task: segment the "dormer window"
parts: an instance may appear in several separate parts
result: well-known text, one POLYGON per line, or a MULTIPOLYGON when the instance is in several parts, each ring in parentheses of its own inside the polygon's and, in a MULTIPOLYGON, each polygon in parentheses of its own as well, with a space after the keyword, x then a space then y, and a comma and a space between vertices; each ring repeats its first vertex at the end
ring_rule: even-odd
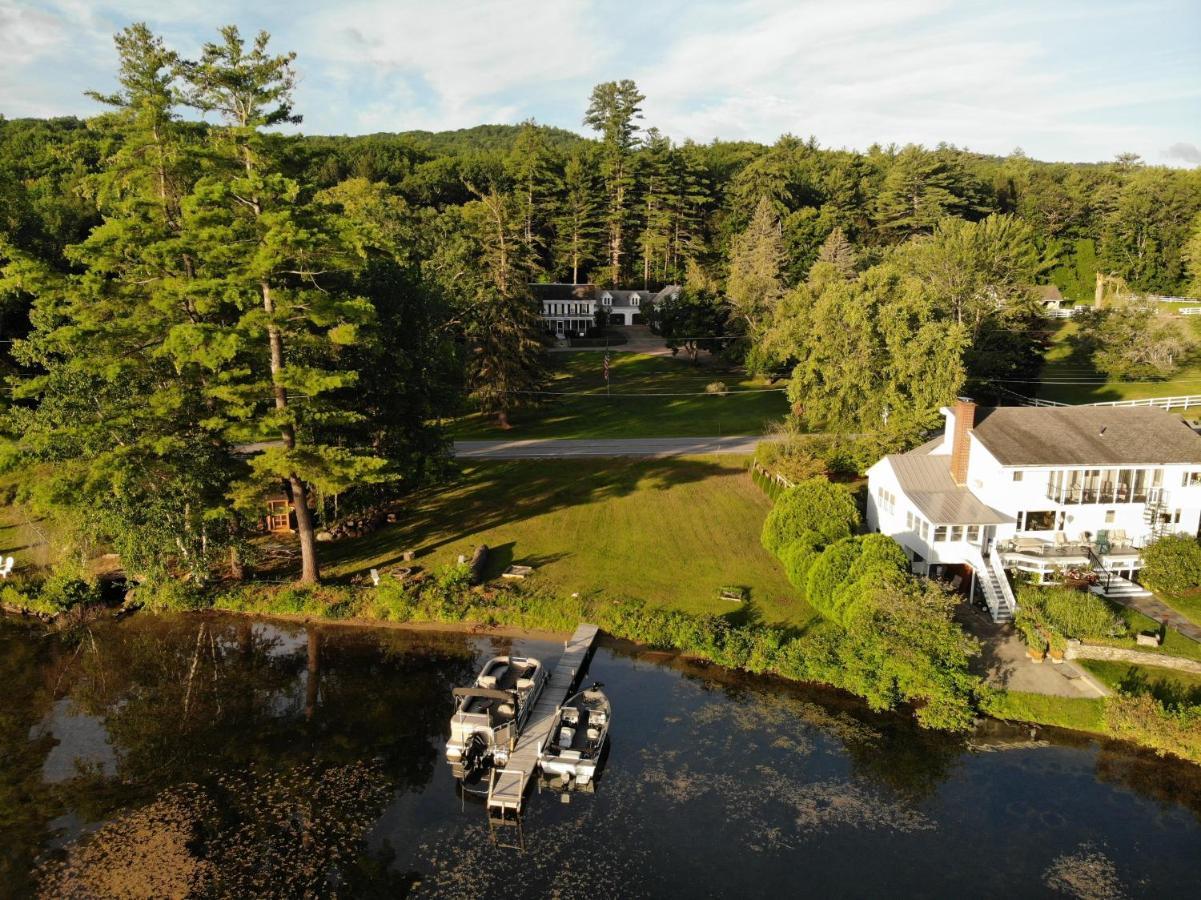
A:
POLYGON ((640 298, 638 294, 635 293, 630 296, 630 306, 639 306, 640 302, 640 298))
POLYGON ((608 307, 612 305, 612 295, 606 292, 602 295, 601 300, 602 306, 608 307))

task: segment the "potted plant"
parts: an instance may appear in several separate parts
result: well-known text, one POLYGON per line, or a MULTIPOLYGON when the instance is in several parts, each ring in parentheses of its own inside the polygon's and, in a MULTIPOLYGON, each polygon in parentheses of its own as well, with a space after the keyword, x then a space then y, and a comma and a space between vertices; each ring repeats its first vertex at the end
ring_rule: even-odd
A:
POLYGON ((1053 631, 1046 632, 1046 635, 1048 640, 1049 652, 1050 657, 1053 664, 1062 664, 1065 658, 1066 644, 1066 639, 1061 635, 1053 631))
POLYGON ((1030 660, 1036 664, 1040 664, 1045 660, 1047 644, 1040 631, 1034 624, 1027 619, 1020 617, 1017 625, 1026 645, 1026 651, 1030 660))

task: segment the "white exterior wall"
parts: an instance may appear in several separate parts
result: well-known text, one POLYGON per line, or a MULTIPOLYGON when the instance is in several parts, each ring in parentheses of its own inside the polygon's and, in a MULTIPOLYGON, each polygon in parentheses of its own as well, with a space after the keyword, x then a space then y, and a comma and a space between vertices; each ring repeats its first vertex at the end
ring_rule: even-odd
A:
POLYGON ((981 541, 933 541, 935 524, 926 519, 902 491, 890 462, 883 458, 868 470, 867 524, 869 529, 888 535, 902 545, 913 559, 916 554, 923 562, 915 567, 915 571, 924 575, 928 565, 969 564, 976 565, 981 553, 981 541), (883 490, 896 497, 891 510, 878 494, 883 490), (909 515, 913 515, 913 525, 909 525, 909 515), (923 525, 926 537, 922 537, 923 525))
MULTIPOLYGON (((1163 470, 1162 491, 1168 510, 1181 509, 1181 521, 1171 527, 1176 531, 1196 535, 1201 524, 1201 484, 1183 488, 1182 483, 1185 473, 1201 471, 1201 467, 1183 465, 1103 466, 1003 467, 973 434, 971 440, 967 485, 968 489, 986 504, 1016 519, 1021 511, 1051 511, 1064 512, 1063 532, 1069 541, 1077 541, 1085 531, 1094 539, 1099 531, 1123 531, 1136 546, 1142 546, 1150 537, 1150 529, 1144 518, 1146 504, 1133 502, 1088 504, 1059 503, 1047 498, 1048 482, 1053 471, 1069 469, 1108 468, 1159 468, 1163 470), (1021 471, 1021 481, 1014 481, 1014 471, 1021 471), (1107 512, 1113 512, 1113 522, 1106 522, 1107 512)), ((1013 535, 1050 538, 1052 531, 1018 531, 1015 526, 998 526, 997 537, 1002 540, 1013 535)))
MULTIPOLYGON (((972 434, 966 488, 988 506, 1016 520, 1023 511, 1063 511, 1063 533, 1069 542, 1081 540, 1084 531, 1095 541, 1098 531, 1124 531, 1128 540, 1140 548, 1151 539, 1150 527, 1144 519, 1146 504, 1140 502, 1088 504, 1059 503, 1046 497, 1050 472, 1070 467, 1004 467, 972 434), (1021 471, 1021 480, 1014 481, 1014 471, 1021 471), (1113 512, 1113 522, 1106 522, 1106 513, 1113 512)), ((906 513, 913 513, 920 524, 922 517, 904 494, 888 459, 882 459, 868 470, 867 524, 871 529, 893 537, 911 554, 917 554, 930 564, 979 564, 981 543, 934 541, 933 523, 927 521, 928 537, 923 539, 919 530, 909 526, 906 513), (897 498, 890 512, 878 497, 881 488, 897 498)), ((1149 464, 1132 468, 1163 469, 1162 490, 1166 510, 1181 510, 1180 521, 1170 527, 1175 532, 1196 535, 1201 528, 1201 484, 1184 486, 1186 474, 1201 472, 1201 466, 1149 464)), ((1023 536, 1054 542, 1054 531, 1019 531, 1016 524, 991 525, 996 541, 1023 536)), ((945 442, 933 455, 943 455, 948 446, 945 442)), ((1075 469, 1120 467, 1080 466, 1075 469)))

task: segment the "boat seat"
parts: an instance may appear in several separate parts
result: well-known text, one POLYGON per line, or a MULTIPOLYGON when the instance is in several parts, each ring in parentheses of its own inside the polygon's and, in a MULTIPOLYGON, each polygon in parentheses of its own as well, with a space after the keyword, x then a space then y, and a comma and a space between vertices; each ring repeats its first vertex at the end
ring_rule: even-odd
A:
POLYGON ((589 740, 594 742, 599 740, 601 732, 599 728, 590 726, 587 729, 586 733, 589 740))
POLYGON ((605 724, 607 718, 605 712, 602 710, 593 710, 589 716, 589 722, 597 726, 600 726, 605 724))
POLYGON ((568 727, 561 727, 559 735, 559 743, 561 747, 570 747, 574 740, 575 734, 575 729, 568 727))
POLYGON ((580 751, 574 750, 563 750, 560 754, 560 759, 571 760, 578 760, 582 757, 580 751))
POLYGON ((568 707, 563 710, 563 721, 568 724, 573 725, 577 724, 579 720, 579 710, 573 707, 568 707))
POLYGON ((497 713, 502 716, 512 717, 516 712, 513 705, 509 703, 501 703, 497 708, 497 713))
POLYGON ((531 689, 534 685, 533 679, 529 678, 519 678, 516 682, 516 686, 518 690, 526 690, 531 689))
POLYGON ((481 675, 478 680, 478 685, 483 688, 490 689, 495 689, 497 686, 497 678, 492 675, 481 675))

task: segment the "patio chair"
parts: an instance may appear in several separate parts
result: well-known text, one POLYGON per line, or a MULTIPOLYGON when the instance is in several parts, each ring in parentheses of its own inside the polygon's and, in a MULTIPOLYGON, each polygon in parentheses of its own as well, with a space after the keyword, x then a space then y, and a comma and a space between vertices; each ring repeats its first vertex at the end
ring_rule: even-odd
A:
POLYGON ((0 564, 0 578, 6 579, 12 573, 15 562, 13 556, 9 556, 4 559, 2 564, 0 564))
POLYGON ((1054 533, 1054 542, 1056 549, 1063 549, 1068 546, 1068 542, 1066 534, 1062 530, 1054 533))
POLYGON ((1096 546, 1098 555, 1104 555, 1109 553, 1111 549, 1109 535, 1109 531, 1105 530, 1098 530, 1096 538, 1096 546))

